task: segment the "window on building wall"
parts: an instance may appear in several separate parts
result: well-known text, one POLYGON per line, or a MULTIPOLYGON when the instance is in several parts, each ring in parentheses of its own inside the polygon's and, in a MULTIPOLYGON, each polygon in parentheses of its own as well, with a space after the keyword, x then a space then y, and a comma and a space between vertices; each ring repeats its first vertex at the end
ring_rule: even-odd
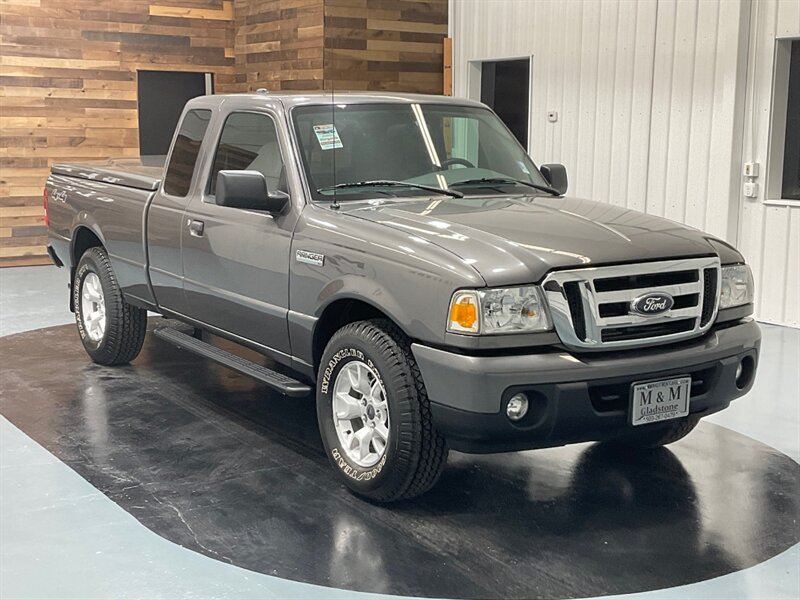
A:
POLYGON ((144 156, 162 156, 167 154, 172 138, 173 133, 187 101, 195 97, 213 93, 213 82, 210 74, 190 72, 154 71, 138 71, 137 85, 138 93, 138 111, 140 154, 144 156))
POLYGON ((789 63, 789 69, 786 117, 786 126, 784 144, 781 195, 784 199, 800 200, 800 40, 793 40, 791 44, 791 51, 789 63))
POLYGON ((769 139, 768 170, 766 182, 766 201, 781 204, 796 204, 800 199, 800 39, 777 39, 775 53, 771 119, 769 139))

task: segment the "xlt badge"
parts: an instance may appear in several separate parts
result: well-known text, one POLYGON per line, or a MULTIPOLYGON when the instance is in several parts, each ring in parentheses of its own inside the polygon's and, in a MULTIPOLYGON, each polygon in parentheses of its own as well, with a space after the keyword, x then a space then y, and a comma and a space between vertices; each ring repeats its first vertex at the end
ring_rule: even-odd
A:
POLYGON ((320 253, 311 252, 303 250, 296 250, 296 259, 298 262, 317 266, 324 266, 324 261, 325 255, 320 253))

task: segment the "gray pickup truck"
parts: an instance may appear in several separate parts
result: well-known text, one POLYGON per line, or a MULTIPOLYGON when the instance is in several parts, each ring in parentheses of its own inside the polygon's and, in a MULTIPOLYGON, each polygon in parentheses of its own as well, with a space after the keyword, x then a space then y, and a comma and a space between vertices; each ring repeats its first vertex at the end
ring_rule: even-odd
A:
POLYGON ((563 165, 535 165, 498 117, 483 104, 461 99, 403 94, 275 94, 213 95, 192 100, 185 107, 166 160, 53 166, 44 194, 51 260, 71 271, 71 304, 85 349, 95 362, 113 366, 134 360, 144 343, 148 309, 191 327, 174 327, 165 319, 154 335, 256 378, 290 397, 315 394, 320 433, 329 459, 345 484, 362 497, 381 502, 413 497, 433 487, 446 463, 448 448, 471 453, 514 451, 596 440, 642 448, 665 445, 687 435, 702 417, 724 408, 752 387, 760 349, 760 331, 753 318, 753 278, 741 255, 727 243, 684 225, 603 203, 566 197, 567 177, 563 165), (214 334, 272 358, 272 369, 210 343, 214 334))

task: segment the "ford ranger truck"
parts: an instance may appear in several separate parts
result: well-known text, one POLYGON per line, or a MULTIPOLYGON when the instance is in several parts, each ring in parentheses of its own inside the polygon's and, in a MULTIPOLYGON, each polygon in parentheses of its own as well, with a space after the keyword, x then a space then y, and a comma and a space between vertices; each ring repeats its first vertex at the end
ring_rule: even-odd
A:
POLYGON ((562 164, 536 165, 501 121, 486 105, 463 99, 394 93, 278 94, 264 93, 199 97, 186 104, 165 161, 154 157, 97 164, 54 164, 44 192, 51 260, 70 271, 70 302, 84 348, 95 363, 120 366, 136 358, 145 339, 147 310, 166 316, 153 331, 157 337, 248 375, 293 398, 315 395, 320 435, 331 465, 353 492, 375 502, 388 502, 416 496, 433 487, 444 467, 449 449, 470 453, 506 452, 592 441, 642 448, 661 446, 685 437, 703 417, 722 409, 752 388, 761 338, 753 313, 753 278, 741 254, 728 243, 685 225, 609 204, 567 196, 567 174, 562 164), (270 358, 257 363, 211 343, 216 335, 270 358))

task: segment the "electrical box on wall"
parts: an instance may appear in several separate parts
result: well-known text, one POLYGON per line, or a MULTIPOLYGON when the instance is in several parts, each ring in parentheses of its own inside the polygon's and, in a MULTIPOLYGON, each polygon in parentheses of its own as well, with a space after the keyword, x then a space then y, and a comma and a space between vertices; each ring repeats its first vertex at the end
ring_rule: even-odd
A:
POLYGON ((750 198, 754 198, 758 197, 759 189, 759 184, 755 182, 749 181, 744 183, 743 190, 744 196, 750 198))
POLYGON ((759 163, 755 162, 749 162, 744 164, 743 171, 743 175, 746 177, 752 177, 754 178, 759 176, 759 163))

